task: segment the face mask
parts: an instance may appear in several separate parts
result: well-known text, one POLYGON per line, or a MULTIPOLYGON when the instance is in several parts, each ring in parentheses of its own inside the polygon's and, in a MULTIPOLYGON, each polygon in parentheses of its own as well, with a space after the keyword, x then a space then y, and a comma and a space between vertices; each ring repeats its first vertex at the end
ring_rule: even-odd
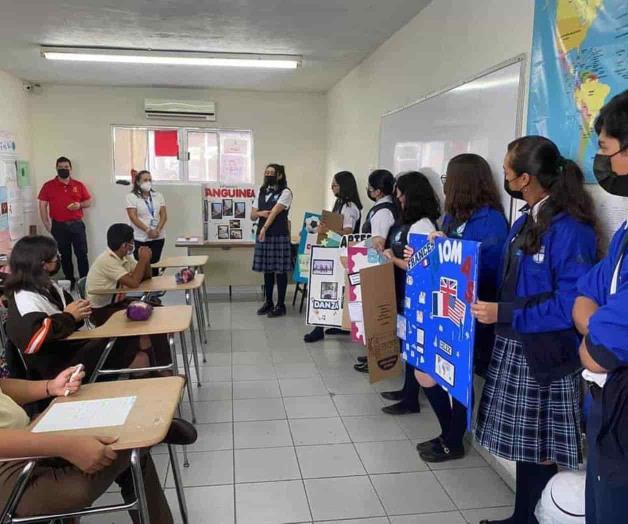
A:
POLYGON ((70 175, 70 170, 68 169, 57 169, 57 175, 61 178, 63 179, 67 179, 70 175))
POLYGON ((520 191, 515 191, 510 188, 509 181, 506 179, 504 179, 504 189, 512 198, 517 199, 524 200, 523 193, 520 191))
POLYGON ((377 200, 377 198, 373 196, 373 192, 371 191, 367 191, 367 195, 370 200, 374 202, 378 201, 377 200))
POLYGON ((127 252, 127 256, 129 256, 133 255, 135 249, 135 245, 133 244, 128 244, 127 252))
POLYGON ((265 177, 266 185, 273 186, 277 183, 277 176, 275 175, 271 175, 273 176, 267 176, 265 177))
POLYGON ((150 191, 152 187, 152 183, 149 181, 147 181, 140 184, 140 189, 144 192, 148 192, 150 191))
POLYGON ((48 274, 51 276, 53 276, 57 274, 60 268, 60 263, 58 260, 56 263, 55 261, 55 266, 51 269, 48 270, 48 274))
POLYGON ((623 148, 612 155, 605 155, 597 154, 594 159, 593 170, 594 174, 599 185, 606 191, 611 194, 619 196, 628 197, 628 175, 620 176, 612 170, 611 158, 627 148, 623 148))

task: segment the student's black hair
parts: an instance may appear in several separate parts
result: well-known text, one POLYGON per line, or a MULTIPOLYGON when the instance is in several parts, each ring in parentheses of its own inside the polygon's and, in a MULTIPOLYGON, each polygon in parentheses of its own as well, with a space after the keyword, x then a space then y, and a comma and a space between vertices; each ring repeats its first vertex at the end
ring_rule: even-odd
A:
POLYGON ((43 267, 43 263, 52 261, 58 254, 57 244, 53 238, 41 235, 24 236, 14 245, 9 260, 10 274, 7 278, 4 285, 5 293, 11 295, 23 290, 41 293, 47 292, 52 284, 49 274, 43 267))
POLYGON ((547 202, 542 206, 533 225, 529 230, 524 241, 523 249, 526 254, 536 254, 540 251, 542 237, 549 228, 554 217, 558 214, 564 212, 580 222, 596 227, 596 220, 593 201, 591 197, 584 187, 584 176, 578 165, 571 160, 562 157, 558 148, 551 140, 540 136, 526 136, 511 142, 508 146, 508 157, 509 167, 519 176, 525 173, 535 177, 541 186, 549 195, 547 202))
POLYGON ((445 212, 459 222, 466 222, 474 212, 483 207, 489 207, 503 212, 503 205, 488 162, 482 157, 476 154, 467 153, 454 156, 447 165, 446 180, 444 185, 445 201, 445 212))
POLYGON ((394 189, 395 183, 395 178, 391 172, 387 170, 383 169, 378 169, 371 172, 368 178, 368 185, 376 190, 378 189, 382 191, 386 195, 392 195, 394 189))
POLYGON ((352 203, 356 205, 358 209, 362 209, 362 205, 354 175, 348 171, 340 171, 335 174, 333 178, 339 187, 339 192, 337 198, 342 204, 352 203))
POLYGON ((428 179, 424 174, 417 171, 411 171, 400 174, 396 181, 396 187, 401 194, 405 196, 405 207, 400 210, 400 219, 403 224, 412 224, 424 218, 428 218, 435 226, 440 216, 440 205, 439 200, 428 179))
POLYGON ((598 135, 603 131, 610 137, 618 140, 622 149, 628 147, 628 89, 612 98, 601 110, 595 122, 595 129, 598 135))
MULTIPOLYGON (((285 166, 280 164, 272 163, 266 166, 266 169, 271 166, 274 170, 277 178, 276 187, 281 190, 282 190, 288 187, 287 183, 287 179, 285 170, 285 166)), ((268 187, 265 177, 261 190, 266 191, 268 187)))
MULTIPOLYGON (((137 174, 134 179, 133 183, 133 187, 131 192, 137 196, 140 197, 142 196, 142 191, 140 187, 140 179, 142 175, 147 174, 151 175, 150 171, 146 170, 142 170, 137 173, 137 174)), ((150 192, 154 192, 153 188, 150 192)))
POLYGON ((127 224, 121 223, 115 223, 108 228, 107 235, 107 245, 112 251, 116 251, 126 242, 132 242, 134 239, 133 228, 127 224))
POLYGON ((67 162, 72 168, 72 163, 69 158, 68 158, 64 156, 60 156, 56 161, 55 166, 57 166, 60 164, 58 163, 67 162))

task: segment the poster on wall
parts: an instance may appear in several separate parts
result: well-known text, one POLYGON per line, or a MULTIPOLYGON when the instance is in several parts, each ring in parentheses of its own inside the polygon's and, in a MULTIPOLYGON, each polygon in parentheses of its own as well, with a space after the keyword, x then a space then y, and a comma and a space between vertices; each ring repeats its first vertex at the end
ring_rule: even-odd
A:
MULTIPOLYGON (((403 356, 412 366, 429 374, 454 397, 467 407, 472 406, 473 378, 473 357, 475 322, 471 314, 471 304, 476 300, 479 253, 480 243, 469 241, 439 238, 430 243, 425 235, 411 234, 408 242, 415 252, 410 260, 407 274, 404 310, 406 321, 405 343, 403 356)), ((470 429, 472 409, 468 409, 468 425, 470 429)))
POLYGON ((306 319, 308 325, 335 327, 341 327, 342 323, 345 271, 340 259, 340 249, 315 245, 311 247, 307 311, 306 319))
POLYGON ((294 268, 293 277, 294 282, 299 283, 307 283, 309 278, 310 264, 310 257, 311 247, 316 244, 318 229, 320 222, 321 214, 310 212, 305 212, 300 233, 296 264, 294 268))
POLYGON ((256 204, 256 192, 253 186, 236 186, 232 187, 209 185, 203 187, 203 200, 204 240, 212 242, 246 242, 255 243, 255 222, 250 219, 251 208, 256 204))
POLYGON ((4 130, 0 130, 0 156, 4 155, 11 156, 16 153, 16 148, 15 135, 11 132, 4 130))

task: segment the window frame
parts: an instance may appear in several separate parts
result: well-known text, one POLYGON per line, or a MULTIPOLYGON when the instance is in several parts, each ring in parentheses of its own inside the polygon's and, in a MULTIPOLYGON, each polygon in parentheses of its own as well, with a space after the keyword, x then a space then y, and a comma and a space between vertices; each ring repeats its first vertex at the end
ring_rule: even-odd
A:
POLYGON ((250 138, 250 157, 251 183, 234 185, 255 185, 255 149, 254 134, 252 129, 204 127, 190 126, 139 124, 110 124, 111 168, 111 177, 114 184, 121 180, 130 180, 131 176, 117 179, 115 171, 115 135, 116 129, 143 129, 148 131, 163 130, 177 130, 180 149, 178 161, 180 179, 175 181, 169 180, 157 180, 159 185, 178 186, 198 186, 216 184, 227 187, 233 184, 225 184, 221 181, 190 181, 188 170, 189 162, 188 139, 188 132, 199 132, 216 133, 218 146, 217 165, 217 175, 218 179, 221 173, 220 166, 221 159, 220 142, 220 133, 248 133, 250 138))

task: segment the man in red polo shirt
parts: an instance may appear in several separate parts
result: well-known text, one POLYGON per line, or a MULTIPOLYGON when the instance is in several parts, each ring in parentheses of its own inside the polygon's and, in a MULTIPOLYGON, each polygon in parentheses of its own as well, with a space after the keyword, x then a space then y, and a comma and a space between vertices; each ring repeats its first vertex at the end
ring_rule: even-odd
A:
POLYGON ((50 232, 57 242, 61 258, 61 263, 65 277, 71 281, 73 288, 76 280, 72 258, 72 247, 77 260, 79 274, 81 278, 88 275, 89 267, 87 252, 87 243, 85 226, 83 222, 83 208, 89 207, 91 203, 91 196, 84 184, 71 178, 72 166, 71 161, 65 157, 59 157, 56 162, 57 176, 43 185, 38 195, 40 215, 46 229, 50 232))

